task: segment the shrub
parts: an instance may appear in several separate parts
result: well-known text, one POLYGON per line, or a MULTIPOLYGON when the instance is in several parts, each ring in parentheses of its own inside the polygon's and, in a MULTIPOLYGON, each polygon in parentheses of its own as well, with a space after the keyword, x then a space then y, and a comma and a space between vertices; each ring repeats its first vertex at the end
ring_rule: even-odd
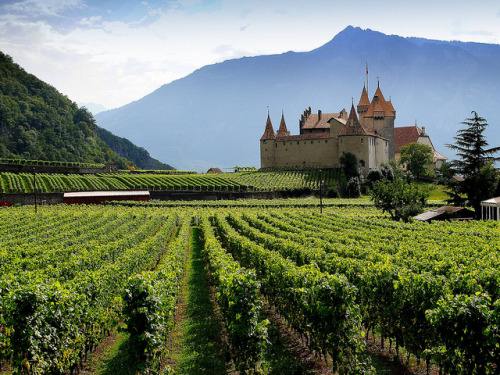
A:
POLYGON ((358 198, 361 194, 361 182, 360 178, 356 177, 353 177, 347 182, 345 190, 345 195, 350 198, 358 198))
POLYGON ((402 220, 406 222, 410 221, 412 217, 422 212, 427 200, 429 196, 429 192, 423 191, 413 184, 404 179, 396 179, 392 181, 383 180, 375 182, 370 194, 375 206, 390 214, 393 220, 402 220))

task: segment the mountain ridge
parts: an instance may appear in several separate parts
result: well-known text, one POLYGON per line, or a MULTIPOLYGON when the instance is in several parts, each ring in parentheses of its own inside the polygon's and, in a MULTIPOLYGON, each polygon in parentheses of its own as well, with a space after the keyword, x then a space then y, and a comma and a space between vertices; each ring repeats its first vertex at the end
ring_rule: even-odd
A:
MULTIPOLYGON (((454 157, 443 145, 451 142, 462 121, 474 110, 493 124, 500 122, 500 117, 493 108, 500 97, 500 69, 495 62, 500 60, 500 46, 481 43, 449 42, 410 37, 394 36, 350 26, 322 46, 307 52, 286 52, 281 54, 247 57, 225 61, 200 68, 185 77, 164 85, 141 99, 114 110, 100 113, 96 117, 99 125, 144 146, 159 159, 169 160, 183 169, 204 170, 211 166, 230 167, 237 165, 260 165, 259 138, 263 134, 268 107, 276 129, 283 109, 288 128, 293 134, 298 134, 298 121, 304 108, 311 106, 314 111, 337 112, 350 106, 352 97, 356 105, 366 78, 366 65, 368 61, 370 77, 368 84, 370 98, 379 83, 385 98, 391 99, 397 112, 396 126, 425 125, 438 151, 450 157, 454 157)), ((499 136, 498 128, 489 132, 499 136)))

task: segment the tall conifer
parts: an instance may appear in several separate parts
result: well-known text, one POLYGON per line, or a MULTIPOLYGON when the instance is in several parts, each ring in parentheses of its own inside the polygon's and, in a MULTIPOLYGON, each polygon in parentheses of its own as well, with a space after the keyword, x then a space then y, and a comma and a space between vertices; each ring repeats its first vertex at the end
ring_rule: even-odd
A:
POLYGON ((499 159, 492 156, 500 151, 500 147, 487 148, 488 144, 483 133, 488 125, 487 121, 481 117, 474 111, 471 111, 472 117, 460 123, 466 127, 457 131, 457 135, 454 138, 456 143, 445 146, 457 151, 457 156, 459 159, 452 162, 455 171, 465 179, 459 186, 459 192, 467 195, 470 205, 473 206, 476 212, 476 217, 479 217, 481 200, 487 199, 492 197, 494 193, 498 179, 497 174, 493 166, 493 161, 499 159))

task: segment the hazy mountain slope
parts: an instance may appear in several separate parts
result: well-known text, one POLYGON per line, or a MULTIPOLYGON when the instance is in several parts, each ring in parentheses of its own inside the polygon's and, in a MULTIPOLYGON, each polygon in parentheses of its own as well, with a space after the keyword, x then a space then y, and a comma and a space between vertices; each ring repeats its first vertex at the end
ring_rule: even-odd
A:
POLYGON ((443 145, 451 142, 460 124, 474 109, 491 124, 488 136, 491 144, 500 143, 500 117, 495 105, 500 98, 500 46, 473 43, 445 42, 385 35, 374 31, 348 27, 331 41, 318 49, 308 52, 244 58, 203 67, 184 78, 163 86, 146 97, 117 109, 100 113, 96 117, 99 125, 144 146, 159 160, 167 160, 181 169, 204 170, 211 166, 230 167, 237 165, 249 165, 260 166, 259 139, 264 130, 268 105, 273 123, 276 129, 283 109, 288 128, 293 134, 297 134, 299 116, 306 107, 311 106, 313 111, 336 112, 351 105, 351 97, 357 105, 365 79, 365 67, 368 60, 370 74, 369 95, 373 96, 379 76, 381 89, 387 99, 391 98, 397 113, 396 126, 423 125, 439 151, 448 156, 453 156, 443 145))
POLYGON ((97 134, 112 150, 122 157, 132 161, 139 169, 156 170, 170 170, 174 168, 169 165, 152 158, 147 150, 141 147, 135 145, 127 139, 116 136, 105 129, 97 127, 97 134))

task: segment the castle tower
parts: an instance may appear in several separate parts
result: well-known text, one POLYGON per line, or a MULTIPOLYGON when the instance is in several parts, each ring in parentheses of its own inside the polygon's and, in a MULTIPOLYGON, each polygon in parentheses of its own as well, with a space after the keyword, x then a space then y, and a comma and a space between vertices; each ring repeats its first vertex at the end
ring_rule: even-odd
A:
POLYGON ((261 138, 261 141, 265 140, 269 140, 277 138, 276 137, 273 128, 269 113, 268 111, 268 115, 266 123, 265 131, 261 138))
POLYGON ((389 158, 395 158, 395 145, 394 124, 396 113, 391 101, 386 101, 378 84, 378 86, 373 98, 365 113, 361 122, 366 129, 389 140, 389 158))
POLYGON ((364 85, 360 99, 360 100, 357 106, 357 111, 361 122, 363 122, 363 118, 367 111, 369 106, 370 106, 370 102, 366 88, 366 86, 364 85))
POLYGON ((269 113, 268 111, 268 115, 266 123, 265 131, 260 140, 261 167, 262 168, 273 167, 275 163, 275 145, 276 135, 275 135, 269 113))
POLYGON ((284 113, 282 111, 282 116, 279 129, 277 133, 277 137, 288 136, 290 135, 290 133, 287 129, 287 128, 284 117, 284 113))

